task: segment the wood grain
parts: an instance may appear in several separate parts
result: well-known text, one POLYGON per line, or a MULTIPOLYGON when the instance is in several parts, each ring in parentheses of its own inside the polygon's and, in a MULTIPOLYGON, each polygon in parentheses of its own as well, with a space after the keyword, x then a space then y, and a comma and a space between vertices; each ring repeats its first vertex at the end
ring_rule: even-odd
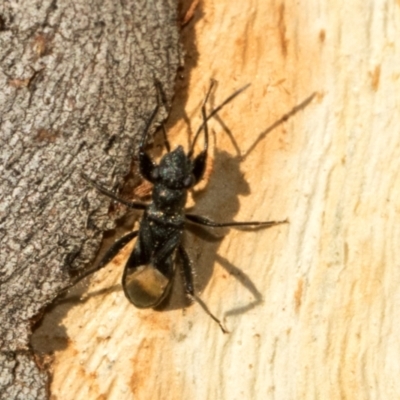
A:
POLYGON ((210 235, 188 235, 186 245, 197 268, 196 285, 205 303, 224 320, 230 334, 223 335, 216 324, 195 304, 187 308, 179 292, 164 311, 137 310, 127 302, 119 285, 126 250, 93 278, 83 301, 77 301, 48 340, 52 343, 59 333, 64 345, 55 348, 52 393, 62 399, 366 399, 399 399, 400 301, 399 203, 400 137, 399 105, 400 51, 397 37, 400 24, 400 2, 384 1, 374 3, 327 1, 280 2, 258 0, 241 2, 203 0, 196 9, 193 18, 183 30, 186 62, 168 126, 173 145, 184 143, 200 123, 199 108, 211 77, 220 82, 211 102, 215 105, 246 82, 252 86, 220 112, 212 122, 213 146, 208 178, 204 189, 195 195, 197 212, 217 220, 261 220, 289 218, 290 224, 254 232, 230 230, 222 241, 212 241, 210 235))

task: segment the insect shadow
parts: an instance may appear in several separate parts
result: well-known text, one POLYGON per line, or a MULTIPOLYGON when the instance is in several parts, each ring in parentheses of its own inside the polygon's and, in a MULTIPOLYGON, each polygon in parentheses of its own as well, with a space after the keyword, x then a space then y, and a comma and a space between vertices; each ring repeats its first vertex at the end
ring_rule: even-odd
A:
MULTIPOLYGON (((216 199, 225 199, 219 204, 213 204, 208 203, 206 210, 225 209, 224 204, 228 203, 231 205, 235 203, 235 195, 248 195, 249 193, 246 187, 247 183, 243 178, 239 169, 239 164, 245 161, 251 153, 264 138, 276 128, 307 107, 318 93, 314 92, 299 103, 257 135, 255 140, 246 151, 242 154, 240 147, 235 139, 233 134, 229 128, 221 118, 216 114, 214 118, 229 137, 236 152, 236 156, 224 157, 224 153, 217 150, 217 160, 221 157, 221 162, 215 165, 215 170, 219 170, 220 165, 229 165, 215 184, 213 189, 207 186, 207 192, 215 191, 218 192, 218 187, 226 181, 237 183, 230 195, 225 192, 223 196, 217 196, 216 199), (232 180, 226 175, 228 170, 232 177, 232 180)), ((215 259, 228 273, 236 278, 253 296, 253 300, 246 304, 238 306, 224 313, 225 317, 234 315, 238 315, 249 311, 262 303, 263 299, 262 294, 243 269, 239 268, 215 251, 215 259)), ((226 215, 222 216, 228 220, 236 214, 237 208, 235 212, 231 211, 231 216, 226 215)), ((206 233, 203 240, 210 241, 206 233)), ((201 270, 207 269, 205 263, 201 270)), ((212 181, 216 174, 212 174, 212 181)), ((247 230, 245 227, 241 230, 247 230)))
MULTIPOLYGON (((207 183, 206 190, 194 195, 196 203, 196 211, 202 214, 206 213, 211 218, 218 218, 230 222, 240 209, 239 197, 245 197, 251 194, 249 185, 240 169, 240 159, 225 151, 216 149, 213 165, 214 172, 207 183)), ((185 242, 190 244, 192 258, 197 256, 196 265, 196 286, 200 291, 206 287, 213 273, 215 261, 228 273, 222 273, 223 277, 230 275, 240 282, 245 289, 250 292, 253 298, 250 304, 244 305, 224 313, 224 317, 244 313, 262 303, 262 295, 242 268, 246 269, 246 265, 235 265, 234 260, 229 260, 218 254, 218 248, 230 228, 211 230, 201 226, 188 225, 186 229, 187 233, 185 242)), ((253 232, 258 229, 263 229, 263 226, 240 226, 240 231, 253 232)), ((252 236, 243 232, 239 237, 246 241, 252 241, 252 236)))
POLYGON ((131 232, 121 238, 111 246, 100 263, 93 269, 86 271, 76 279, 75 283, 104 266, 116 256, 130 241, 137 238, 134 248, 126 262, 122 278, 122 285, 125 295, 132 304, 139 308, 156 308, 168 298, 172 290, 177 267, 179 266, 186 295, 191 301, 196 301, 213 320, 218 323, 223 333, 228 332, 223 324, 208 308, 201 298, 196 293, 194 288, 192 263, 183 245, 183 234, 187 223, 210 228, 246 227, 265 228, 288 222, 286 221, 275 221, 217 222, 202 216, 186 212, 184 208, 187 200, 188 190, 196 186, 204 176, 208 154, 209 136, 207 121, 225 105, 244 90, 247 86, 237 91, 207 115, 206 105, 214 84, 213 80, 201 108, 203 121, 196 133, 187 154, 180 145, 172 151, 164 129, 164 141, 167 152, 157 165, 145 151, 149 130, 158 112, 163 94, 161 86, 157 83, 157 104, 146 125, 139 147, 139 170, 143 178, 153 184, 152 201, 148 203, 132 201, 119 197, 82 173, 83 178, 101 193, 131 208, 143 211, 139 230, 131 232), (203 149, 195 156, 196 143, 202 131, 204 134, 203 149))

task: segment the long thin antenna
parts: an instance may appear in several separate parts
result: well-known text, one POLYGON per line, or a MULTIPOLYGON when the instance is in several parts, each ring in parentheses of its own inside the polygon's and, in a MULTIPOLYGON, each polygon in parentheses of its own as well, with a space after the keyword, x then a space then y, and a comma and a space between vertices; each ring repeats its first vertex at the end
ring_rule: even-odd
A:
MULTIPOLYGON (((204 127, 205 133, 204 147, 204 151, 206 152, 208 147, 208 137, 207 120, 208 120, 206 112, 206 104, 213 88, 216 82, 214 79, 211 79, 210 86, 207 93, 202 105, 201 110, 203 121, 202 125, 200 126, 204 127)), ((200 132, 202 132, 200 128, 193 141, 189 152, 188 153, 188 157, 190 158, 194 152, 194 148, 200 132)))
MULTIPOLYGON (((204 128, 206 122, 212 117, 219 112, 222 108, 250 86, 251 84, 249 83, 236 91, 222 102, 220 105, 213 110, 211 112, 203 122, 198 129, 195 135, 189 154, 192 154, 194 150, 194 146, 197 140, 199 135, 204 128)), ((207 99, 209 94, 207 94, 206 101, 207 99)))

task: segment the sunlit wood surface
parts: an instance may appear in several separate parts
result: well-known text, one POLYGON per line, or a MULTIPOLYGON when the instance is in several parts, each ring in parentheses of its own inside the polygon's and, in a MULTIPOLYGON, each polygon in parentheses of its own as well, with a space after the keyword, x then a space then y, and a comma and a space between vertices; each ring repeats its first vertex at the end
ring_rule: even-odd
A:
POLYGON ((185 244, 197 269, 196 287, 211 310, 223 319, 230 334, 222 334, 219 328, 196 304, 185 304, 177 278, 177 293, 165 311, 137 310, 126 299, 119 285, 124 255, 130 253, 128 248, 105 269, 95 275, 83 299, 54 309, 35 336, 36 346, 44 351, 54 350, 52 393, 57 399, 225 399, 283 399, 400 399, 400 226, 399 222, 400 202, 400 85, 400 1, 361 2, 327 1, 278 2, 257 0, 242 2, 204 0, 195 7, 193 19, 182 29, 187 61, 178 81, 175 101, 167 127, 172 146, 188 143, 188 136, 201 124, 200 107, 211 78, 218 80, 210 108, 247 83, 252 85, 226 107, 210 122, 211 138, 210 163, 204 188, 194 196, 198 213, 220 221, 289 219, 289 224, 255 232, 235 230, 213 231, 214 235, 226 235, 222 241, 200 232, 200 236, 188 235, 185 244))

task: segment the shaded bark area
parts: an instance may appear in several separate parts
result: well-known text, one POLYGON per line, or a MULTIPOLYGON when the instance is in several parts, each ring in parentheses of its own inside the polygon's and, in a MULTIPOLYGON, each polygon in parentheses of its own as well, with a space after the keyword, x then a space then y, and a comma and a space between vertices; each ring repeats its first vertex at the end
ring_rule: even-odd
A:
MULTIPOLYGON (((175 78, 180 62, 179 38, 176 20, 176 5, 174 1, 145 0, 114 2, 110 0, 79 1, 60 3, 56 1, 25 1, 17 3, 5 0, 0 6, 0 189, 0 308, 0 398, 46 399, 47 375, 38 368, 28 348, 32 319, 71 282, 71 275, 82 269, 93 259, 102 238, 102 232, 114 226, 108 212, 110 200, 94 192, 81 177, 81 171, 95 179, 100 178, 107 187, 117 188, 128 170, 143 129, 156 104, 155 79, 161 81, 168 103, 171 99, 175 78)), ((164 110, 159 113, 158 122, 167 114, 164 110)))

